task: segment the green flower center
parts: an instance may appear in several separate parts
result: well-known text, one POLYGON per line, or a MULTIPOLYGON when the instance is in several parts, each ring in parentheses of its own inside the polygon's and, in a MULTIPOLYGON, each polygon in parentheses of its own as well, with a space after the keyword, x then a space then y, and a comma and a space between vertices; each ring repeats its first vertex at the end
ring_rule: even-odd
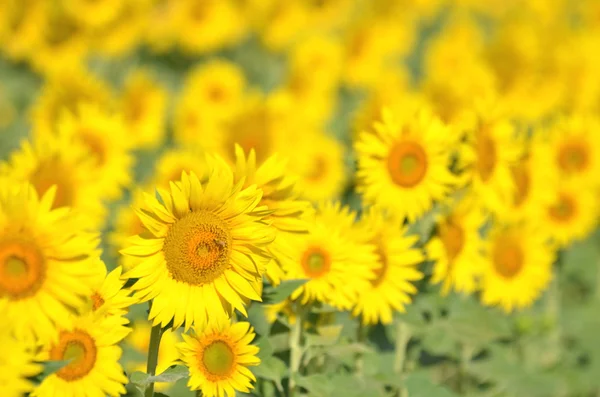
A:
POLYGON ((231 371, 234 364, 234 354, 228 344, 223 341, 215 341, 205 348, 202 357, 202 361, 207 371, 213 375, 222 376, 227 375, 231 371))

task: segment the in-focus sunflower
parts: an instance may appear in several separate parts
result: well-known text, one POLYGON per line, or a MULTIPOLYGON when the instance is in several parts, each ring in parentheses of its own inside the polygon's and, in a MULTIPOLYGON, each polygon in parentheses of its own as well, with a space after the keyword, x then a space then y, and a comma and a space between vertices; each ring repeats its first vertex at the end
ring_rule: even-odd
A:
POLYGON ((338 140, 323 133, 316 132, 307 135, 296 147, 294 151, 289 150, 284 153, 290 157, 290 168, 298 177, 298 189, 304 198, 314 202, 318 202, 337 199, 345 187, 348 178, 344 163, 345 155, 345 148, 338 140))
POLYGON ((239 322, 230 324, 228 319, 216 317, 203 327, 195 327, 195 336, 183 334, 184 342, 178 345, 183 360, 190 370, 190 378, 187 385, 193 390, 201 390, 203 395, 207 397, 234 397, 237 390, 246 393, 253 389, 252 381, 257 381, 247 366, 255 366, 260 364, 260 359, 256 356, 259 351, 258 347, 250 345, 255 336, 253 329, 248 322, 239 322))
POLYGON ((435 201, 441 201, 446 198, 456 180, 449 167, 450 157, 454 148, 452 139, 446 127, 436 118, 424 111, 419 112, 411 118, 397 121, 390 112, 384 110, 382 123, 375 123, 375 132, 363 132, 355 145, 358 158, 358 189, 367 203, 380 206, 398 216, 413 221, 430 209, 435 201))
POLYGON ((458 292, 473 293, 477 286, 478 279, 484 269, 484 248, 480 232, 486 219, 482 210, 472 198, 463 198, 460 202, 437 221, 437 233, 426 245, 427 259, 434 263, 432 283, 442 283, 442 294, 446 295, 452 289, 458 292))
POLYGON ((0 310, 3 314, 5 326, 13 330, 16 335, 25 339, 37 339, 43 343, 54 335, 55 326, 69 324, 71 312, 85 304, 85 297, 92 295, 92 288, 101 282, 104 264, 99 260, 98 239, 96 235, 82 232, 78 224, 67 208, 52 209, 56 188, 52 188, 40 198, 31 185, 19 184, 0 187, 0 310))
POLYGON ((408 235, 406 229, 401 222, 394 221, 386 217, 378 210, 371 208, 364 214, 358 225, 365 233, 368 239, 376 248, 377 260, 371 263, 371 268, 375 275, 367 288, 361 290, 358 296, 357 303, 352 312, 354 316, 361 315, 363 324, 375 324, 379 322, 389 324, 393 321, 393 311, 405 312, 405 306, 411 302, 410 294, 418 292, 412 282, 421 279, 423 275, 416 266, 425 260, 422 251, 414 246, 420 237, 413 235, 408 235))
POLYGON ((543 207, 542 216, 539 220, 539 224, 543 227, 546 234, 552 241, 560 247, 564 247, 568 245, 573 241, 583 239, 593 231, 598 222, 598 217, 600 209, 597 192, 593 189, 586 188, 575 182, 564 182, 557 190, 553 200, 543 207))
POLYGON ((491 231, 488 237, 486 257, 481 282, 482 293, 481 298, 483 303, 487 305, 499 305, 506 312, 529 306, 537 299, 550 282, 555 253, 547 243, 545 235, 538 230, 531 230, 527 225, 517 223, 508 225, 496 225, 491 231))
POLYGON ((3 327, 0 333, 0 348, 3 353, 0 359, 0 386, 3 396, 10 397, 20 397, 33 390, 34 386, 30 379, 38 374, 42 371, 43 367, 40 363, 35 362, 34 346, 17 339, 9 332, 8 328, 3 327))
POLYGON ((149 317, 155 325, 165 326, 171 322, 174 329, 182 325, 187 329, 193 324, 202 325, 206 323, 208 316, 231 315, 234 308, 246 315, 243 299, 261 300, 255 281, 261 279, 270 256, 265 247, 274 240, 274 230, 262 220, 269 213, 266 207, 258 205, 263 193, 253 185, 243 190, 240 183, 234 185, 233 174, 229 166, 222 160, 217 160, 207 183, 202 185, 195 174, 184 173, 180 181, 171 185, 170 192, 157 188, 161 201, 150 195, 146 195, 145 205, 136 211, 152 238, 137 236, 131 238, 129 247, 120 252, 124 254, 144 258, 123 276, 138 279, 132 287, 141 301, 153 300, 149 317))
POLYGON ((47 346, 40 355, 40 359, 55 361, 72 360, 68 364, 46 378, 42 382, 30 396, 35 397, 49 397, 59 395, 90 397, 104 395, 115 397, 126 393, 125 385, 128 381, 119 362, 122 352, 118 344, 131 330, 123 325, 128 321, 124 317, 116 316, 105 317, 91 316, 84 316, 76 319, 72 327, 61 327, 57 332, 56 341, 47 346))
POLYGON ((98 187, 99 191, 103 193, 103 198, 116 199, 120 197, 124 188, 131 184, 131 169, 134 159, 130 152, 131 144, 122 119, 117 114, 110 114, 95 105, 80 104, 76 116, 65 112, 60 119, 59 132, 67 141, 72 140, 83 147, 86 157, 90 159, 93 167, 93 173, 89 176, 98 187))
POLYGON ((547 160, 559 176, 563 179, 586 186, 600 186, 600 123, 593 117, 573 116, 559 121, 550 134, 550 138, 545 147, 545 153, 547 160))
POLYGON ((300 238, 302 234, 307 232, 308 224, 305 215, 313 209, 308 202, 300 199, 298 193, 295 189, 295 178, 286 175, 286 162, 276 155, 269 157, 260 166, 256 166, 256 154, 252 148, 247 157, 240 146, 236 145, 236 161, 234 177, 234 183, 243 182, 245 188, 255 184, 263 193, 260 203, 268 208, 270 214, 265 218, 276 231, 275 240, 267 247, 273 259, 267 265, 266 274, 272 284, 278 285, 283 277, 282 260, 288 260, 293 255, 290 251, 289 240, 300 238))
POLYGON ((158 147, 163 141, 165 133, 165 127, 167 96, 166 92, 151 76, 148 72, 141 70, 137 70, 127 77, 121 99, 121 106, 124 121, 133 145, 136 147, 145 149, 158 147))
POLYGON ((88 297, 89 301, 89 306, 85 308, 84 314, 89 311, 93 312, 97 315, 103 316, 126 315, 130 306, 138 302, 136 298, 130 296, 131 290, 123 288, 126 281, 121 279, 122 268, 119 266, 106 275, 101 285, 94 289, 93 293, 88 297))
POLYGON ((355 236, 358 231, 351 225, 356 214, 343 207, 339 203, 331 204, 327 203, 320 206, 316 211, 314 223, 309 226, 308 234, 299 238, 290 241, 294 254, 291 261, 283 262, 285 273, 285 279, 305 279, 309 280, 290 295, 292 300, 298 299, 303 305, 315 301, 329 304, 340 309, 350 309, 356 302, 357 296, 369 287, 370 281, 376 277, 372 270, 377 259, 374 246, 355 236))

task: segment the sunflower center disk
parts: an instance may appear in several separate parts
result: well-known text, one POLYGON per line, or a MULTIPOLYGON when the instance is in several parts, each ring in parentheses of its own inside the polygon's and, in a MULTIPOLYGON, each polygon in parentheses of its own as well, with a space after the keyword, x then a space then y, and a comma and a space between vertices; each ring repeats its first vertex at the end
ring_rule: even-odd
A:
POLYGON ((484 134, 477 139, 476 147, 477 155, 477 167, 480 177, 484 182, 489 180, 493 173, 497 162, 497 155, 496 146, 493 140, 488 135, 484 134))
POLYGON ((230 373, 234 364, 234 355, 232 350, 227 343, 220 341, 216 341, 207 346, 204 350, 202 356, 202 362, 205 368, 210 374, 218 376, 224 376, 230 373))
POLYGON ((87 375, 94 367, 97 355, 97 348, 94 339, 86 332, 80 330, 68 331, 70 332, 63 331, 60 335, 59 342, 50 349, 50 359, 56 361, 68 360, 70 363, 56 372, 57 376, 67 381, 73 381, 81 378, 87 375))
POLYGON ((83 142, 86 146, 96 162, 97 165, 104 165, 106 162, 106 149, 102 143, 99 138, 88 132, 87 134, 84 130, 81 135, 83 142))
POLYGON ((318 277, 328 272, 331 266, 329 255, 325 251, 320 248, 316 247, 311 247, 303 255, 301 263, 306 275, 312 278, 318 277))
POLYGON ((40 165, 36 171, 30 176, 30 181, 40 196, 47 192, 53 185, 57 186, 53 208, 57 208, 61 207, 70 206, 74 203, 75 197, 75 187, 69 177, 70 173, 65 166, 56 161, 53 160, 40 165))
POLYGON ((465 242, 465 237, 463 228, 457 224, 451 221, 444 223, 440 225, 439 230, 439 235, 442 242, 445 248, 449 263, 453 262, 462 250, 465 242))
POLYGON ((387 256, 385 253, 384 247, 382 247, 381 243, 376 243, 376 255, 378 256, 380 267, 373 270, 375 277, 371 282, 371 286, 375 287, 379 286, 383 281, 387 272, 388 266, 389 265, 387 256))
POLYGON ((561 169, 567 173, 580 172, 587 168, 589 159, 587 148, 581 144, 575 143, 570 143, 563 146, 560 150, 558 156, 558 162, 561 169))
POLYGON ((501 237, 496 242, 493 253, 493 264, 497 272, 504 277, 510 279, 516 276, 522 269, 524 262, 524 254, 521 245, 513 239, 508 237, 501 237))
POLYGON ((37 247, 30 243, 22 241, 9 241, 0 241, 0 297, 7 297, 15 300, 29 297, 35 294, 41 287, 45 278, 46 270, 46 264, 43 256, 37 247))
POLYGON ((514 180, 516 189, 514 199, 514 204, 518 207, 524 203, 529 195, 530 187, 530 179, 529 175, 524 167, 517 167, 512 170, 514 180))
POLYGON ((224 221, 214 214, 207 211, 199 211, 190 213, 172 225, 166 237, 163 250, 167 267, 173 279, 182 282, 193 285, 200 285, 211 282, 221 275, 229 265, 229 260, 232 238, 228 228, 224 221))
POLYGON ((570 197, 562 194, 559 198, 558 202, 549 209, 550 216, 554 219, 559 222, 567 222, 572 219, 575 215, 576 211, 576 205, 574 200, 570 197))
POLYGON ((391 150, 388 157, 388 170, 393 182, 400 186, 408 188, 413 187, 422 181, 425 176, 427 169, 427 159, 426 154, 422 146, 415 142, 407 141, 397 143, 391 150))

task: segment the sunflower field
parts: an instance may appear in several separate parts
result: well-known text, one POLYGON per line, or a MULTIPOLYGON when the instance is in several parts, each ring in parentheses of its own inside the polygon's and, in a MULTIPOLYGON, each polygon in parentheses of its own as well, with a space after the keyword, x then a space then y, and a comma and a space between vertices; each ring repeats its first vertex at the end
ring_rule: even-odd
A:
POLYGON ((237 397, 598 397, 600 391, 600 0, 0 0, 0 397, 237 397))

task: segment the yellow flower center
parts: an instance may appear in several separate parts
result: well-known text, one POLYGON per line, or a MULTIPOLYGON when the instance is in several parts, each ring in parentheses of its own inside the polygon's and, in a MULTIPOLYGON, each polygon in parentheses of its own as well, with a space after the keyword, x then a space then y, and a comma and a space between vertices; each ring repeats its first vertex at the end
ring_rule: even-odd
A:
POLYGON ((308 173, 305 176, 306 180, 312 182, 316 182, 323 179, 326 172, 328 163, 326 158, 322 155, 318 155, 314 158, 308 173))
POLYGON ((550 216, 556 221, 563 223, 569 222, 571 220, 575 217, 577 209, 576 202, 572 197, 563 193, 559 197, 555 204, 549 208, 549 212, 550 216))
POLYGON ((0 298, 6 297, 10 299, 16 300, 33 296, 42 287, 46 274, 46 264, 45 259, 38 247, 29 242, 17 240, 5 240, 0 242, 0 298))
POLYGON ((312 278, 316 278, 321 276, 326 273, 330 270, 331 262, 329 254, 324 250, 319 247, 309 247, 304 253, 301 260, 301 264, 307 276, 312 278))
POLYGON ((205 211, 198 211, 189 213, 172 225, 165 239, 163 250, 167 267, 173 279, 192 285, 200 285, 211 282, 220 276, 230 264, 229 257, 231 249, 232 239, 229 229, 223 220, 211 212, 205 211))
POLYGON ((376 254, 378 257, 378 264, 381 265, 373 270, 375 278, 371 280, 371 286, 375 287, 379 286, 384 280, 389 266, 388 259, 383 246, 381 242, 375 242, 376 248, 376 254))
POLYGON ((506 235, 497 237, 492 252, 492 258, 494 267, 498 274, 499 274, 505 278, 510 279, 516 276, 521 271, 524 264, 524 254, 523 249, 518 240, 511 236, 504 236, 506 235))
POLYGON ((93 133, 84 131, 81 135, 82 140, 85 146, 86 146, 96 162, 97 165, 101 166, 105 164, 107 156, 106 149, 107 149, 101 139, 93 133))
POLYGON ((53 158, 41 163, 36 170, 30 177, 30 182, 36 190, 39 196, 43 196, 53 185, 57 186, 53 208, 72 206, 75 198, 76 187, 70 177, 70 170, 56 158, 53 158))
POLYGON ((92 305, 92 307, 94 311, 100 308, 105 302, 105 301, 101 295, 97 292, 94 292, 91 297, 92 305))
POLYGON ((138 122, 143 119, 146 112, 145 96, 138 93, 131 93, 128 97, 124 105, 123 113, 126 120, 133 123, 138 122))
POLYGON ((226 90, 224 87, 215 84, 208 89, 208 97, 211 101, 216 102, 222 102, 226 100, 228 95, 226 90))
POLYGON ((407 188, 413 187, 422 181, 426 174, 428 166, 426 154, 422 146, 416 142, 408 141, 402 141, 396 143, 392 148, 389 154, 387 162, 388 170, 392 180, 399 186, 407 188))
POLYGON ((512 174, 515 185, 516 191, 515 189, 514 202, 515 206, 518 207, 522 205, 526 200, 529 195, 530 189, 530 177, 528 172, 525 166, 520 166, 512 168, 512 174))
POLYGON ((489 180, 493 173, 497 162, 497 152, 495 143, 486 133, 482 133, 478 138, 476 143, 477 161, 477 167, 481 180, 485 182, 489 180))
POLYGON ((589 166, 589 152, 587 147, 582 142, 570 142, 563 145, 558 152, 558 163, 562 171, 569 173, 575 173, 584 171, 589 166))
POLYGON ((216 376, 226 376, 230 374, 235 364, 235 356, 230 346, 224 341, 219 340, 213 342, 203 350, 201 360, 204 367, 209 374, 216 376))
POLYGON ((457 223, 451 219, 448 219, 447 221, 439 225, 438 232, 441 240, 445 248, 449 264, 452 263, 461 252, 464 246, 465 240, 465 234, 463 228, 457 223))
POLYGON ((69 364, 57 371, 56 375, 66 381, 75 381, 87 375, 94 367, 97 355, 97 347, 95 341, 87 332, 77 329, 73 331, 61 331, 58 343, 50 348, 50 359, 54 361, 71 360, 69 364))

